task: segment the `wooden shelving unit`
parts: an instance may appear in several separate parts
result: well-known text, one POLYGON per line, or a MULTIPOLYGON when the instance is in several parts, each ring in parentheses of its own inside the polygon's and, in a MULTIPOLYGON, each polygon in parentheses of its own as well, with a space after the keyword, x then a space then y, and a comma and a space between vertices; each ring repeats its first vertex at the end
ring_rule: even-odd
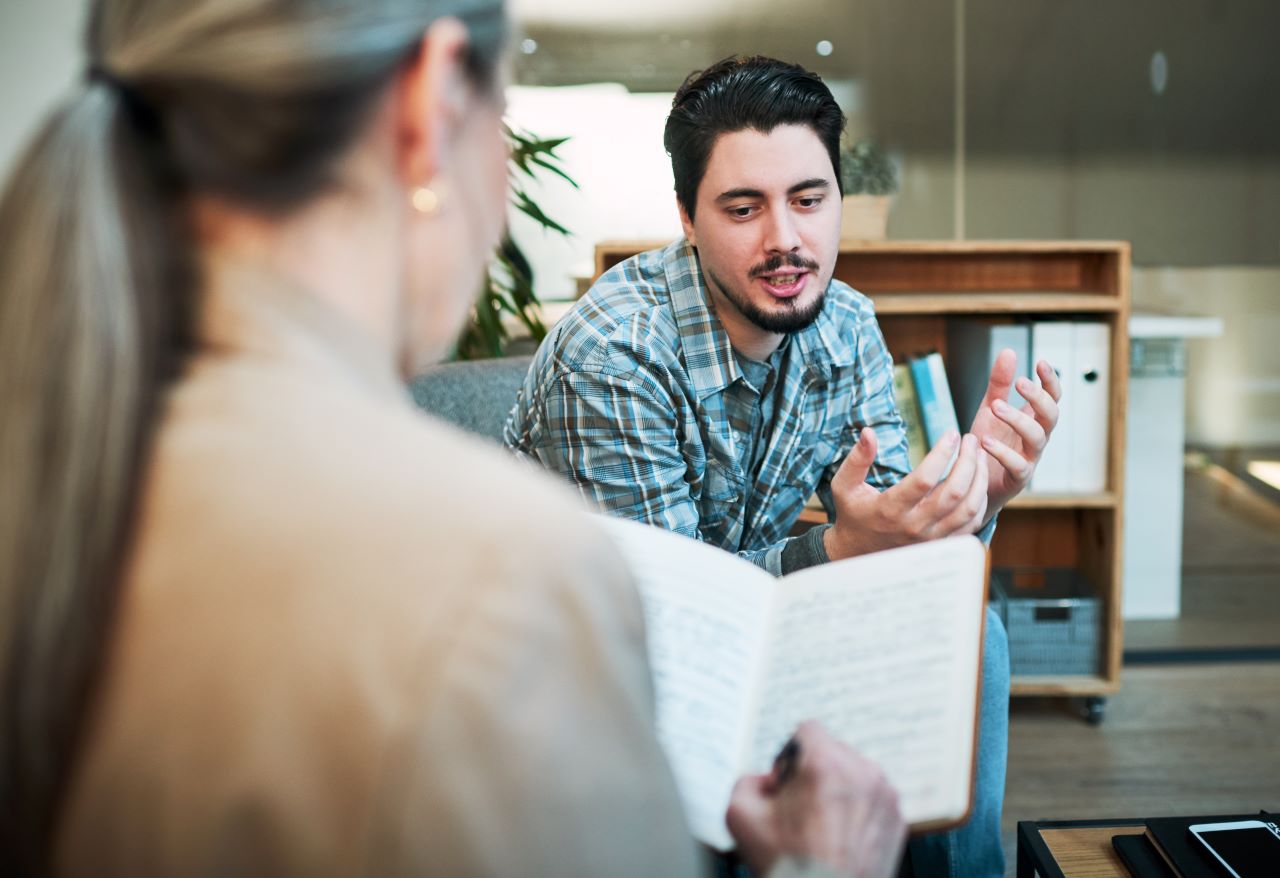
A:
MULTIPOLYGON (((924 351, 937 350, 947 357, 947 322, 960 319, 1009 320, 1060 317, 1107 322, 1111 331, 1111 369, 1107 490, 1092 494, 1022 495, 1003 510, 992 546, 993 566, 1052 566, 1077 568, 1100 592, 1103 619, 1101 669, 1097 675, 1014 677, 1014 695, 1104 696, 1118 691, 1122 644, 1122 541, 1125 429, 1128 381, 1130 248, 1127 242, 1099 241, 933 242, 887 241, 842 245, 834 274, 874 300, 884 337, 896 360, 924 351)), ((667 243, 658 241, 609 241, 596 246, 597 275, 628 256, 667 243)), ((805 512, 813 520, 823 520, 822 513, 805 512)))

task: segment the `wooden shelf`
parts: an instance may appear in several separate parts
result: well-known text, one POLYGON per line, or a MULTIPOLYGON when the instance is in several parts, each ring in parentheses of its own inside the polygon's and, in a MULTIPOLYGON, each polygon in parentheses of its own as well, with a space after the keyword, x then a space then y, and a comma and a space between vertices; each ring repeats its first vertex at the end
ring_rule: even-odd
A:
POLYGON ((1106 509, 1118 507, 1120 501, 1118 496, 1110 491, 1092 494, 1051 494, 1028 492, 1014 498, 1005 509, 1069 509, 1073 508, 1090 509, 1106 509))
POLYGON ((883 292, 870 294, 878 315, 943 314, 968 314, 1016 315, 1058 313, 1106 313, 1119 311, 1122 305, 1116 297, 1097 293, 982 291, 978 292, 883 292))
MULTIPOLYGON (((1125 430, 1129 357, 1130 244, 1122 241, 842 241, 833 275, 873 299, 884 340, 896 361, 926 351, 938 351, 946 360, 950 321, 977 320, 995 323, 1049 316, 1107 323, 1111 342, 1106 491, 1088 494, 1025 494, 1012 501, 1002 515, 990 552, 996 566, 1072 567, 1097 588, 1101 611, 1099 674, 1088 676, 1017 676, 1011 687, 1014 695, 1103 696, 1118 691, 1122 650, 1122 545, 1125 430)), ((614 241, 596 246, 597 275, 636 253, 668 243, 656 241, 614 241)), ((801 526, 826 523, 824 510, 804 509, 798 521, 801 526)))
MULTIPOLYGON (((1047 494, 1025 493, 1013 499, 1006 508, 1004 512, 1021 510, 1080 509, 1115 509, 1121 501, 1112 491, 1093 494, 1047 494)), ((796 521, 801 524, 812 525, 827 523, 827 514, 825 510, 805 507, 796 521)))
POLYGON ((1113 694, 1120 688, 1118 680, 1113 681, 1103 677, 1090 675, 1072 676, 1065 675, 1041 676, 1022 675, 1014 677, 1011 684, 1011 694, 1018 696, 1097 696, 1113 694))

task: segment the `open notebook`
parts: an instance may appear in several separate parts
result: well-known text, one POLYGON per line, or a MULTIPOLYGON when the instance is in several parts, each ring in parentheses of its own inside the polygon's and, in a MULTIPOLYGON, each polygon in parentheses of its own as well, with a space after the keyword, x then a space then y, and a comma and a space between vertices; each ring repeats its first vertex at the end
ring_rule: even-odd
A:
POLYGON ((724 821, 732 786, 740 774, 768 772, 775 755, 801 721, 813 718, 879 764, 898 792, 904 816, 915 832, 951 827, 965 819, 971 802, 986 591, 984 548, 973 537, 957 537, 826 564, 779 579, 731 554, 664 530, 614 518, 601 519, 629 563, 642 595, 656 693, 658 734, 674 772, 695 837, 723 851, 734 846, 724 821))

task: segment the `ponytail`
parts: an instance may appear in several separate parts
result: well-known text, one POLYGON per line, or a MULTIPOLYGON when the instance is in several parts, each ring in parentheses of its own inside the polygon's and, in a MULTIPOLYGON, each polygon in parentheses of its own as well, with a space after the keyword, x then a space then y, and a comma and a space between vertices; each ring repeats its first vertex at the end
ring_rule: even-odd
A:
POLYGON ((506 30, 501 0, 181 0, 95 0, 88 25, 91 82, 53 115, 11 174, 0 208, 0 871, 36 875, 48 872, 58 817, 106 655, 129 543, 140 476, 162 393, 188 349, 195 293, 194 247, 182 209, 189 193, 215 196, 264 213, 289 211, 336 184, 335 164, 362 132, 378 101, 433 19, 457 15, 471 30, 469 68, 477 79, 492 80, 506 30))
POLYGON ((144 453, 160 395, 186 346, 192 289, 189 253, 174 175, 167 173, 153 131, 139 124, 138 109, 117 85, 94 80, 55 113, 19 161, 0 200, 0 589, 0 859, 21 874, 45 874, 61 796, 69 778, 109 636, 144 453))

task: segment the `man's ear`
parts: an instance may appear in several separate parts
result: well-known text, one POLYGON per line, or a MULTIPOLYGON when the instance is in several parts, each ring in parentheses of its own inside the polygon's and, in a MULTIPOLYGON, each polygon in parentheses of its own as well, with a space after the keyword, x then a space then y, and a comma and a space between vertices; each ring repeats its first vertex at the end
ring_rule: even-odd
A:
POLYGON ((677 206, 681 223, 685 237, 691 246, 697 246, 696 237, 693 221, 690 217, 682 201, 677 196, 677 206))
POLYGON ((458 19, 446 17, 434 21, 425 32, 418 54, 404 73, 397 101, 398 163, 406 187, 426 186, 451 164, 453 146, 457 130, 464 120, 470 98, 471 87, 464 68, 468 37, 466 27, 458 19))

